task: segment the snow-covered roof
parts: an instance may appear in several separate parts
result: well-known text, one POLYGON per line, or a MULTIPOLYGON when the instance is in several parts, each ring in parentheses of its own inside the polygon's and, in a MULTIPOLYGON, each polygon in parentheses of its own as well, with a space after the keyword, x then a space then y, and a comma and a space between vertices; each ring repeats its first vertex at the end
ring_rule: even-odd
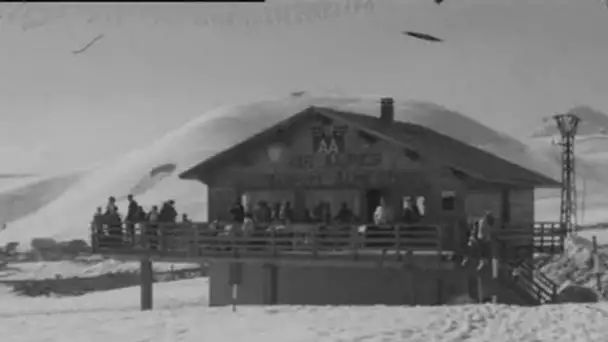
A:
POLYGON ((382 123, 378 118, 368 115, 320 107, 311 106, 307 109, 277 122, 269 128, 263 130, 220 152, 209 158, 202 160, 194 166, 180 174, 180 178, 187 179, 200 179, 203 174, 233 160, 232 158, 255 144, 260 144, 273 138, 276 130, 282 127, 294 127, 298 123, 312 115, 321 115, 333 120, 337 120, 373 135, 379 138, 413 151, 422 156, 433 159, 449 168, 465 174, 475 179, 487 182, 514 185, 523 185, 541 187, 557 187, 561 183, 551 178, 508 161, 500 157, 433 130, 424 126, 397 120, 388 125, 382 123))

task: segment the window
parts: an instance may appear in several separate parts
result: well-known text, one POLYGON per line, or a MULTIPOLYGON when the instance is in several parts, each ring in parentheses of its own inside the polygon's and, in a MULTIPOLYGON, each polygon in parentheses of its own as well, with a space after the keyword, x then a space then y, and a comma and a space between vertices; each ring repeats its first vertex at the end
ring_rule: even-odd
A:
POLYGON ((456 195, 455 191, 442 191, 442 210, 447 211, 451 211, 455 210, 456 202, 456 195))
POLYGON ((426 211, 425 204, 425 198, 422 196, 414 196, 416 197, 408 196, 404 196, 402 199, 402 207, 404 210, 410 206, 412 206, 412 209, 415 209, 419 215, 420 217, 425 216, 426 211))

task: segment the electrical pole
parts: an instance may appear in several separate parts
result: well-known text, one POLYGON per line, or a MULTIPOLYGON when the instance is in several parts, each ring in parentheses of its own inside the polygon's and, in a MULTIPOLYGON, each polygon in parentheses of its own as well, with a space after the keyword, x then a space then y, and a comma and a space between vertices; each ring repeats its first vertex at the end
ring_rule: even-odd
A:
POLYGON ((576 234, 577 224, 577 196, 576 183, 575 162, 574 147, 577 130, 580 120, 575 114, 567 113, 569 114, 560 114, 553 117, 556 122, 561 135, 561 140, 559 144, 562 148, 561 158, 562 174, 561 199, 560 208, 560 225, 565 228, 568 234, 576 234))

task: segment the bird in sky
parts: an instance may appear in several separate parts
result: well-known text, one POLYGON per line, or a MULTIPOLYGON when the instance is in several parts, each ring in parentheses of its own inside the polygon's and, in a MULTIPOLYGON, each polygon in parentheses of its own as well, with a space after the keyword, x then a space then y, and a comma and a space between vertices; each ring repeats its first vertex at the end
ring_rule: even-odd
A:
POLYGON ((444 41, 440 38, 436 37, 429 34, 411 31, 403 31, 402 34, 418 39, 436 43, 437 42, 442 42, 444 41))

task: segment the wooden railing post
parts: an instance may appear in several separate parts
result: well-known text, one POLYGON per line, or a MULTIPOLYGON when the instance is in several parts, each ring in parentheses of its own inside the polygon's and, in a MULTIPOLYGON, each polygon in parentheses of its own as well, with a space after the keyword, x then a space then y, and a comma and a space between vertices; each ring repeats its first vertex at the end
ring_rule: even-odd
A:
POLYGON ((314 258, 316 258, 318 257, 318 253, 320 241, 320 228, 319 226, 315 226, 313 230, 312 245, 312 253, 314 258))
POLYGON ((197 224, 193 223, 192 222, 193 236, 192 235, 193 242, 192 240, 194 254, 195 258, 200 256, 200 247, 201 243, 200 232, 200 228, 197 224))
POLYGON ((158 253, 162 255, 165 247, 164 238, 165 234, 164 229, 165 231, 164 223, 156 223, 157 225, 157 233, 155 237, 156 239, 157 237, 157 241, 156 245, 158 250, 158 253))
POLYGON ((149 243, 148 234, 149 236, 148 228, 148 224, 145 222, 141 222, 140 225, 140 239, 139 243, 141 247, 145 250, 149 249, 149 243))
POLYGON ((359 241, 358 236, 358 228, 355 226, 351 224, 350 226, 349 224, 350 230, 350 235, 351 243, 350 243, 353 254, 353 259, 357 261, 359 257, 358 248, 359 241))
POLYGON ((397 225, 395 229, 396 229, 395 234, 395 240, 396 247, 395 245, 397 256, 397 260, 400 261, 402 260, 401 251, 401 226, 397 225))
POLYGON ((464 247, 463 244, 463 239, 461 229, 462 229, 460 221, 456 221, 456 226, 454 232, 454 241, 452 241, 452 252, 454 256, 461 255, 462 255, 462 251, 464 247))
POLYGON ((276 232, 274 228, 272 229, 271 230, 270 242, 271 244, 271 253, 273 257, 277 256, 276 236, 276 232))
POLYGON ((596 286, 598 293, 602 293, 602 283, 601 281, 602 275, 600 267, 601 262, 600 257, 600 253, 599 255, 598 248, 597 237, 594 235, 592 238, 592 251, 594 266, 594 270, 596 282, 596 286))
POLYGON ((230 232, 230 244, 232 252, 233 257, 238 257, 237 242, 237 230, 235 225, 233 224, 231 229, 230 232))

